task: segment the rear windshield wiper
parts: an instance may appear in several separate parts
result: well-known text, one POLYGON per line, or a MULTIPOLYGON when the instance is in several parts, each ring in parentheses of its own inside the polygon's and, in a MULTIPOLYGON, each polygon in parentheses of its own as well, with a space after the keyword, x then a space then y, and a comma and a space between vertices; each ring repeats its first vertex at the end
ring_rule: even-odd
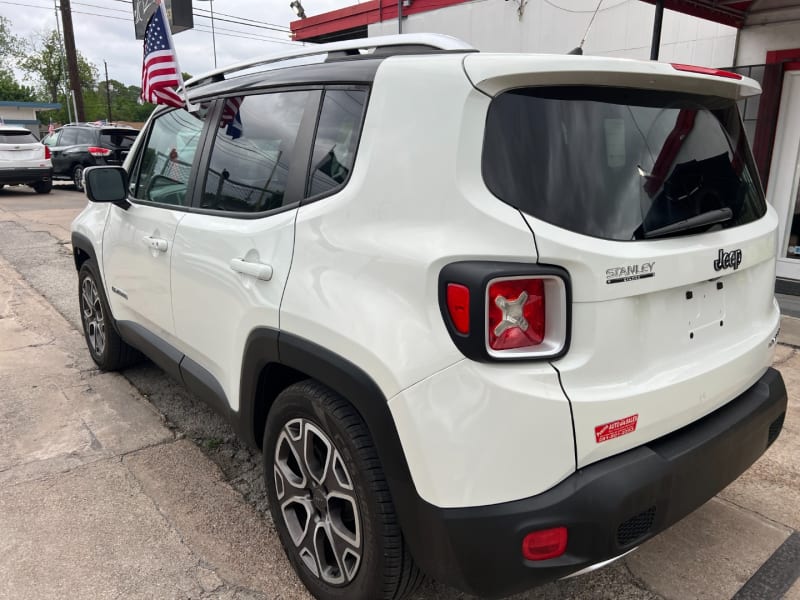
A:
POLYGON ((678 221, 670 224, 644 233, 644 239, 660 237, 697 228, 702 226, 722 223, 732 219, 733 215, 731 208, 726 207, 719 209, 711 210, 697 215, 684 220, 678 221))

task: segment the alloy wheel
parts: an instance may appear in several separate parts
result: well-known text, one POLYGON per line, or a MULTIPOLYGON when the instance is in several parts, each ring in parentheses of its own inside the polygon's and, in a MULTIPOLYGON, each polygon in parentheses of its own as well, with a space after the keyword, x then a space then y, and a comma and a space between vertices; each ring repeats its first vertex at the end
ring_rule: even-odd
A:
POLYGON ((75 186, 79 191, 83 191, 83 168, 79 166, 76 166, 73 172, 73 182, 75 186))
POLYGON ((92 351, 98 356, 102 356, 105 346, 106 341, 104 316, 100 297, 94 280, 89 276, 83 279, 81 294, 81 305, 85 331, 92 351))
POLYGON ((296 418, 286 423, 279 436, 275 449, 273 468, 276 492, 282 517, 299 557, 312 574, 332 586, 348 585, 357 574, 363 554, 362 525, 352 478, 339 451, 326 433, 312 421, 302 418, 296 418))

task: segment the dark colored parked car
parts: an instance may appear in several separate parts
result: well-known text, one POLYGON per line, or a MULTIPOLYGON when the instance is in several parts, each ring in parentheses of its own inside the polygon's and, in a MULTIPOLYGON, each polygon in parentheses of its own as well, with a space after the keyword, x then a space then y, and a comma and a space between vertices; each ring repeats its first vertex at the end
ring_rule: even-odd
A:
POLYGON ((83 172, 86 167, 108 165, 122 165, 138 133, 137 129, 126 126, 108 125, 97 125, 88 123, 66 125, 46 137, 42 142, 50 148, 52 156, 53 180, 72 180, 79 191, 83 191, 83 172))

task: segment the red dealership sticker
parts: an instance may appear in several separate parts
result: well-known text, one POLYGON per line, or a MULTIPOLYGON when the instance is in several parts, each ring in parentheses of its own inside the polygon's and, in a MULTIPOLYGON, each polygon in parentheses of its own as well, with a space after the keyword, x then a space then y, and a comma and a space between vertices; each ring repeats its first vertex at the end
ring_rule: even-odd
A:
POLYGON ((603 442, 634 432, 636 428, 638 420, 638 413, 630 416, 604 424, 595 427, 595 435, 597 444, 603 442))

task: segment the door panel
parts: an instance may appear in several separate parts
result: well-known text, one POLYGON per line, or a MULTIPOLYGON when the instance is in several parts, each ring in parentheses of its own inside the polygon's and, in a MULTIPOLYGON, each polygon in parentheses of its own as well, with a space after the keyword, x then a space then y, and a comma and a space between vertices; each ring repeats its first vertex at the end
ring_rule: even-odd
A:
POLYGON ((170 295, 170 265, 172 244, 178 224, 187 213, 144 204, 133 204, 126 210, 115 206, 111 209, 105 230, 103 247, 104 273, 111 310, 117 320, 130 320, 135 322, 170 341, 174 332, 170 295))
POLYGON ((233 409, 238 410, 240 367, 244 345, 251 330, 257 327, 278 328, 280 303, 291 264, 296 210, 291 210, 256 220, 249 220, 190 213, 180 223, 174 243, 172 270, 172 288, 176 335, 183 352, 212 374, 221 385, 233 409), (270 278, 258 276, 271 269, 270 278))
POLYGON ((238 410, 241 360, 246 338, 254 327, 279 328, 279 309, 293 254, 295 207, 302 195, 319 92, 297 90, 253 95, 225 99, 219 126, 210 149, 205 181, 198 181, 197 203, 203 212, 186 215, 178 228, 173 252, 172 293, 176 335, 186 356, 208 371, 221 385, 233 410, 238 410))

